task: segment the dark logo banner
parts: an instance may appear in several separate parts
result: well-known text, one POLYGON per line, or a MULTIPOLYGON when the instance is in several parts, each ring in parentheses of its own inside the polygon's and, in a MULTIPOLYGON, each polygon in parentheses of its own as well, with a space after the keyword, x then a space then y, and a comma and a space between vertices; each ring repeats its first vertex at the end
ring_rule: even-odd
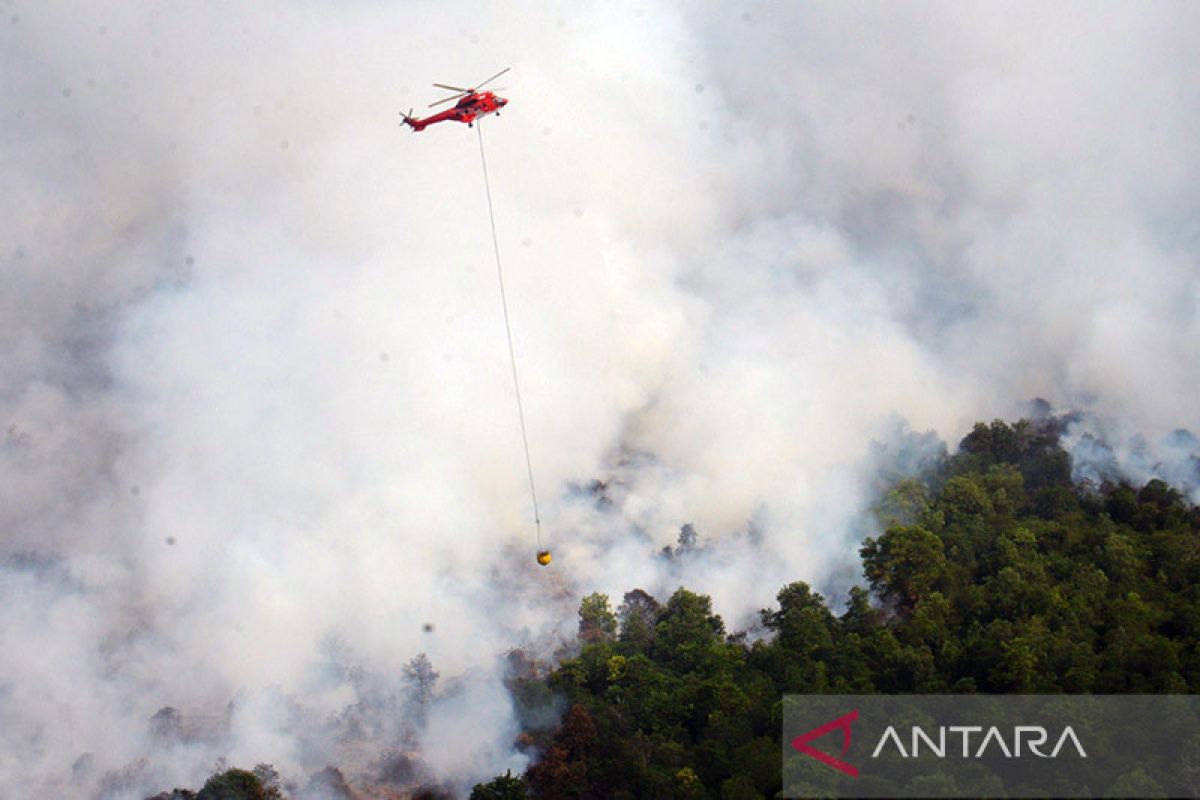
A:
POLYGON ((973 695, 786 695, 783 702, 783 797, 914 798, 985 796, 1021 798, 1044 797, 1200 797, 1200 697, 1176 695, 1015 695, 995 696, 973 695))

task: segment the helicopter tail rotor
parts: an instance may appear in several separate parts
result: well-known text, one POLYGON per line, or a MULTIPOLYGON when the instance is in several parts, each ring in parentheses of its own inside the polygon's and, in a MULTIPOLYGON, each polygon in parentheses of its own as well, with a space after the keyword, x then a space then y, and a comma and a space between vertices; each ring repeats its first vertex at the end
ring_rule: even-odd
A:
POLYGON ((414 109, 410 108, 409 113, 400 112, 402 119, 401 125, 407 125, 411 128, 413 133, 418 132, 424 129, 426 125, 416 118, 412 116, 414 109))

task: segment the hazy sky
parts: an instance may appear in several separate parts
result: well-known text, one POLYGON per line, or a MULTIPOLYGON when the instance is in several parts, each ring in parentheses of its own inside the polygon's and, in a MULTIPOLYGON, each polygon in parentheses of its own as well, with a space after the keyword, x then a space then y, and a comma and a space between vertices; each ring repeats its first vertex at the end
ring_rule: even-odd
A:
POLYGON ((1107 458, 1137 481, 1158 474, 1195 482, 1196 441, 1173 431, 1200 429, 1200 52, 1200 7, 1193 3, 691 3, 97 2, 86 4, 2 0, 0 22, 0 587, 0 793, 135 796, 202 781, 220 755, 243 767, 267 760, 296 781, 331 762, 366 780, 397 747, 420 747, 427 777, 458 787, 522 765, 498 663, 512 645, 544 657, 572 634, 579 596, 642 587, 663 598, 679 584, 710 593, 732 627, 744 627, 786 581, 804 579, 835 593, 855 580, 874 440, 900 459, 909 432, 931 430, 952 444, 977 420, 1017 416, 1033 396, 1087 414, 1070 441, 1104 435, 1107 458), (450 122, 410 135, 396 113, 442 97, 430 82, 468 85, 504 68, 505 113, 483 123, 534 466, 554 566, 538 569, 475 132, 450 122), (401 668, 423 650, 441 675, 426 727, 419 729, 401 668), (671 561, 654 555, 693 522, 706 549, 671 561), (167 734, 149 718, 166 705, 180 709, 184 729, 167 734), (586 490, 594 479, 607 483, 605 503, 586 490))

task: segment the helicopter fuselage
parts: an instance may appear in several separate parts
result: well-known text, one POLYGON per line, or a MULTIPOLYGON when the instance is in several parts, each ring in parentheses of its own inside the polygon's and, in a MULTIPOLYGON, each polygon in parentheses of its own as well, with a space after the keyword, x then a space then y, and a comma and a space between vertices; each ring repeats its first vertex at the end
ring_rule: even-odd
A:
POLYGON ((488 114, 497 113, 507 104, 508 100, 490 91, 468 93, 452 107, 435 115, 420 119, 404 116, 403 123, 409 125, 415 131, 420 131, 432 124, 445 121, 455 121, 472 125, 475 120, 488 114))

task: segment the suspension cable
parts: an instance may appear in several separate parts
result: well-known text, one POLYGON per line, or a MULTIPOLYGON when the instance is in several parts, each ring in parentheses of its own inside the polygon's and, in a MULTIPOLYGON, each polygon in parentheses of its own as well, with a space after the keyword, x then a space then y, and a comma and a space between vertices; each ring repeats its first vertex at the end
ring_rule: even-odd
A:
POLYGON ((528 441, 510 320, 508 309, 492 200, 482 134, 482 125, 480 120, 476 120, 480 151, 497 271, 498 280, 515 393, 528 478, 534 513, 537 542, 540 551, 542 545, 540 519, 533 471, 528 441))

